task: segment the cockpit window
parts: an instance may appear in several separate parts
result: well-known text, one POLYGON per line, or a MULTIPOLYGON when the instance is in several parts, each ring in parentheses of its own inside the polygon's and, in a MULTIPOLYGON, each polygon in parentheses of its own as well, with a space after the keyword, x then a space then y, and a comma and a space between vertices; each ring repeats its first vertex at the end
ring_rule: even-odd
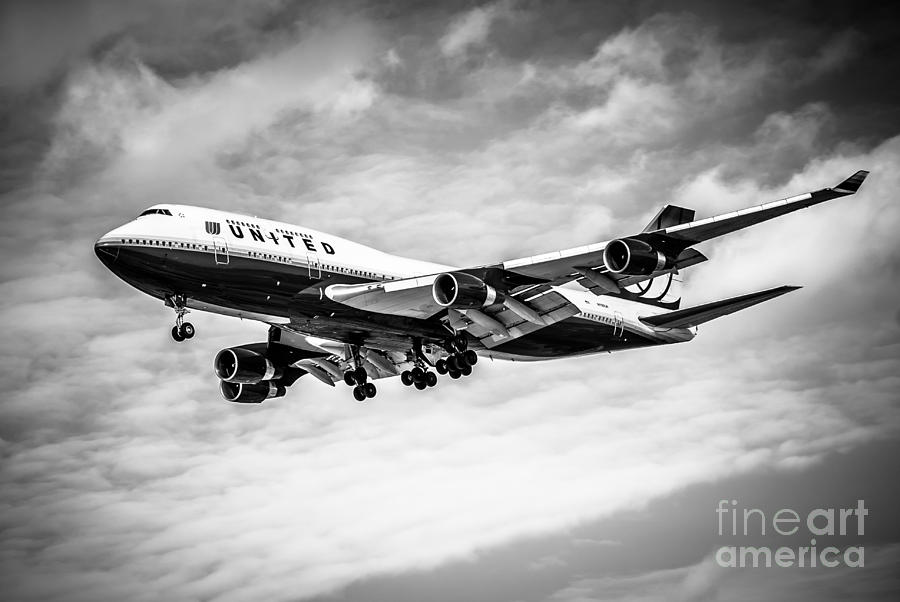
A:
POLYGON ((165 215, 170 216, 173 214, 169 210, 165 209, 155 208, 151 208, 153 209, 148 209, 142 212, 138 217, 154 214, 165 215))

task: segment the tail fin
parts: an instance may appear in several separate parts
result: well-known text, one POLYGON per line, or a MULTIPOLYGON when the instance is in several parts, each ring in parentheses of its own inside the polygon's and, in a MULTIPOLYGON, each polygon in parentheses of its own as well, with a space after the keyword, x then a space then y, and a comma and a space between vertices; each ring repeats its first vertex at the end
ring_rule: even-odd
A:
POLYGON ((713 302, 694 307, 651 316, 641 317, 641 321, 649 325, 662 328, 689 328, 741 310, 801 288, 797 286, 782 286, 770 289, 713 302))
POLYGON ((695 214, 694 210, 672 205, 667 205, 662 208, 643 230, 643 232, 650 232, 688 223, 694 220, 695 214))

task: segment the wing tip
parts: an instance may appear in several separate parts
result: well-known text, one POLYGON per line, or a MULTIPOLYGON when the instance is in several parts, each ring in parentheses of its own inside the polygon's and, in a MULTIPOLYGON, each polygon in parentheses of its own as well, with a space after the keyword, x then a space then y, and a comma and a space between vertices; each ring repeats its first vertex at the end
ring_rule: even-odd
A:
POLYGON ((851 176, 843 181, 835 187, 834 191, 850 194, 857 192, 870 172, 866 170, 859 170, 851 176))
POLYGON ((764 300, 770 300, 803 288, 801 285, 782 285, 754 293, 764 300))

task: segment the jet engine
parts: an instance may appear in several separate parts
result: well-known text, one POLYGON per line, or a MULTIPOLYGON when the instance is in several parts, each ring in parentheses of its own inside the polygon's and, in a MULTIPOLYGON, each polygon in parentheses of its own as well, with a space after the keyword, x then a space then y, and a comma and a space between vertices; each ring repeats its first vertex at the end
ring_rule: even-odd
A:
POLYGON ((286 387, 279 383, 272 381, 265 381, 252 384, 248 384, 233 382, 223 381, 220 384, 220 389, 223 397, 228 401, 239 403, 260 403, 267 399, 281 397, 285 395, 286 391, 286 387))
POLYGON ((606 267, 612 273, 634 276, 642 276, 651 274, 656 271, 672 267, 674 261, 645 241, 633 238, 611 240, 606 246, 603 252, 603 260, 606 267))
POLYGON ((220 379, 225 382, 251 385, 281 377, 284 369, 277 366, 265 355, 256 350, 245 347, 235 347, 221 350, 217 355, 214 361, 215 372, 220 379))
POLYGON ((308 345, 305 341, 291 340, 288 344, 282 343, 282 331, 277 331, 270 341, 223 349, 216 356, 214 363, 215 372, 221 381, 219 389, 226 400, 239 403, 260 403, 266 399, 284 396, 287 388, 294 384, 306 371, 293 365, 297 360, 310 357, 328 356, 328 351, 308 345))
POLYGON ((461 272, 451 272, 438 275, 434 281, 432 288, 433 297, 438 306, 465 309, 479 308, 498 302, 500 296, 494 288, 475 276, 461 272))

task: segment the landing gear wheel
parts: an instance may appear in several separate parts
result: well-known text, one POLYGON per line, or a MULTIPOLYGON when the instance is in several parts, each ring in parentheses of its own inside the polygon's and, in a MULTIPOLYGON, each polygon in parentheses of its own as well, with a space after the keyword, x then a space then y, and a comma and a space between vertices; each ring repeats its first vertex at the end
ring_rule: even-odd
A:
POLYGON ((415 388, 421 391, 428 387, 424 380, 420 381, 416 381, 414 384, 415 388))
POLYGON ((411 374, 414 381, 417 382, 421 381, 424 377, 425 371, 420 367, 417 366, 412 369, 411 374))
POLYGON ((356 401, 360 402, 364 402, 367 398, 367 394, 364 386, 355 386, 353 390, 353 394, 356 401))
POLYGON ((185 340, 185 338, 180 332, 178 326, 173 326, 171 333, 172 338, 177 342, 181 342, 185 340))
POLYGON ((433 372, 425 372, 425 382, 426 386, 430 387, 434 387, 438 382, 437 375, 433 372))
POLYGON ((184 339, 190 339, 194 337, 195 333, 195 329, 193 325, 189 322, 184 322, 179 329, 181 334, 184 339))
POLYGON ((472 374, 472 367, 468 365, 462 367, 460 371, 463 376, 468 376, 472 374))
POLYGON ((344 373, 343 378, 344 382, 349 386, 354 386, 356 383, 353 373, 353 371, 348 371, 344 373))
POLYGON ((361 384, 365 384, 368 376, 365 368, 360 366, 353 371, 354 378, 357 383, 361 384))
POLYGON ((461 372, 457 370, 452 370, 448 373, 451 379, 459 379, 461 376, 461 372))
POLYGON ((457 367, 461 372, 464 367, 471 367, 470 363, 469 363, 465 354, 461 353, 455 355, 457 367))
POLYGON ((443 359, 439 359, 435 364, 435 368, 438 373, 444 375, 442 374, 447 374, 448 370, 447 362, 443 359))
POLYGON ((413 384, 414 380, 412 375, 410 371, 406 370, 401 373, 401 381, 404 386, 409 386, 413 384))
POLYGON ((465 360, 468 365, 473 366, 478 362, 478 356, 475 351, 471 350, 467 350, 462 354, 465 360))
POLYGON ((377 390, 374 384, 370 382, 369 382, 364 385, 363 386, 365 394, 367 398, 373 398, 376 396, 377 390))
POLYGON ((460 365, 458 361, 458 357, 454 354, 449 357, 446 362, 448 372, 459 371, 460 365))

